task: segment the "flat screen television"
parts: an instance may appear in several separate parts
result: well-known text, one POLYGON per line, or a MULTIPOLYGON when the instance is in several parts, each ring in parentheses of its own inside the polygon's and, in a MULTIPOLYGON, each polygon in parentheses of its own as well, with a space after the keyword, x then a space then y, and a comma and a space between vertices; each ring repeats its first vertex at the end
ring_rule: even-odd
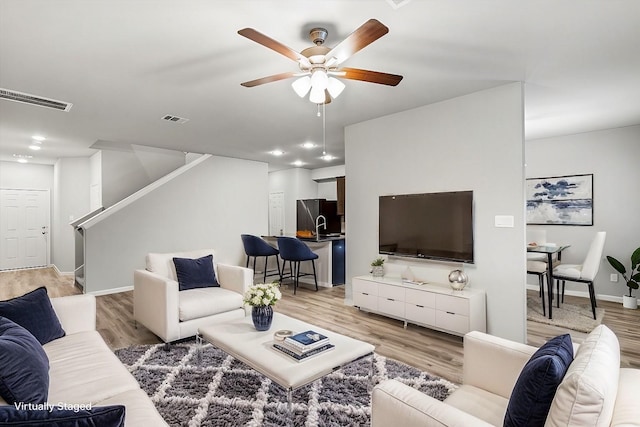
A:
POLYGON ((473 191, 450 192, 379 196, 379 253, 388 255, 468 263, 474 263, 473 202, 473 191))

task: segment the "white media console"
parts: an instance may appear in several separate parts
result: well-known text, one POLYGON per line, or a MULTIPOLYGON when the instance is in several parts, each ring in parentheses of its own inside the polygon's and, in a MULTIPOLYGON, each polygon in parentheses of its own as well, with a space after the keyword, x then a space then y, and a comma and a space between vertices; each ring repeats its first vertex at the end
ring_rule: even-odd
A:
POLYGON ((450 286, 430 283, 419 284, 412 282, 407 282, 398 277, 374 277, 370 275, 353 277, 352 285, 354 307, 404 321, 404 327, 411 323, 457 335, 463 335, 473 330, 486 332, 486 298, 483 290, 469 288, 461 291, 453 290, 450 286))

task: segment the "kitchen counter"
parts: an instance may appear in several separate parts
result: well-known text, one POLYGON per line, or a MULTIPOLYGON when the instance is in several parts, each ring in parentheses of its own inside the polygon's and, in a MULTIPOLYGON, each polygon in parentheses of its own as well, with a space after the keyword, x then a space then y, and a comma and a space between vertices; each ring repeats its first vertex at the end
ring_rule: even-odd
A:
MULTIPOLYGON (((319 238, 298 238, 307 244, 311 250, 317 254, 319 258, 315 261, 316 267, 316 272, 319 286, 330 287, 337 285, 341 285, 345 283, 345 248, 346 240, 344 235, 326 235, 319 238)), ((301 265, 301 271, 307 273, 313 272, 311 262, 303 262, 301 265)), ((277 248, 277 236, 262 236, 265 241, 277 248)), ((303 276, 299 281, 307 283, 313 283, 313 276, 303 276)), ((270 269, 275 267, 275 260, 273 267, 269 266, 270 269)), ((285 237, 295 237, 289 235, 285 237)))
MULTIPOLYGON (((317 237, 305 238, 301 237, 297 237, 298 239, 307 242, 305 243, 322 242, 326 242, 339 240, 343 240, 345 239, 345 235, 321 235, 320 237, 316 238, 317 237)), ((264 238, 277 239, 278 236, 264 236, 264 238)), ((296 237, 294 236, 285 236, 288 237, 296 237)))

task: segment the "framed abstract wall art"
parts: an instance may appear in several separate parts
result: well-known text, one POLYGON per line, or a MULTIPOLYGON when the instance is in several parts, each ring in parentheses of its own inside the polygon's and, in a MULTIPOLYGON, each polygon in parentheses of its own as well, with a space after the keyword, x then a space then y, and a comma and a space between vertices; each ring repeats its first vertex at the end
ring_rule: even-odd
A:
POLYGON ((566 225, 593 226, 593 174, 584 174, 582 175, 574 175, 540 178, 530 178, 526 180, 526 212, 527 224, 538 225, 566 225))

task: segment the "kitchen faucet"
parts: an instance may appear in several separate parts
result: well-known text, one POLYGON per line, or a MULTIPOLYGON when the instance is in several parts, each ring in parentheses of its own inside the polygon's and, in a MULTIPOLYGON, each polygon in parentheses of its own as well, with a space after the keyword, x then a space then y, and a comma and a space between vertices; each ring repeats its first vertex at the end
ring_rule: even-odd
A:
POLYGON ((315 222, 316 233, 316 237, 318 240, 319 236, 319 228, 322 226, 326 232, 326 217, 325 217, 322 215, 318 215, 315 222), (320 219, 322 219, 322 222, 320 222, 320 219))

